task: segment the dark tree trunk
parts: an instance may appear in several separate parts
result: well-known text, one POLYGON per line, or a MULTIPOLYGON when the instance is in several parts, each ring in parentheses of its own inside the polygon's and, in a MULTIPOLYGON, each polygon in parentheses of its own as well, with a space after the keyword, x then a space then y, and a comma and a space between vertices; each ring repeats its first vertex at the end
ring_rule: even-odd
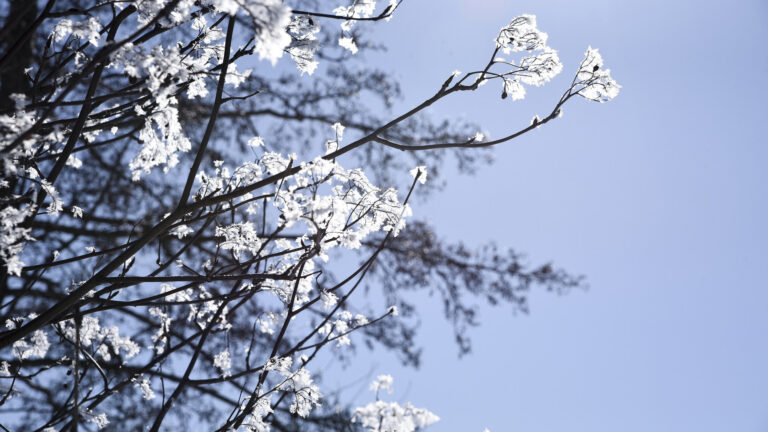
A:
POLYGON ((14 103, 10 96, 14 93, 29 93, 30 85, 24 70, 30 65, 32 56, 32 46, 34 39, 29 33, 35 32, 33 26, 37 17, 38 9, 36 0, 11 0, 9 13, 2 31, 3 36, 2 40, 7 41, 2 48, 2 64, 0 64, 0 111, 5 112, 14 109, 14 103))
MULTIPOLYGON (((31 87, 24 70, 32 63, 32 49, 35 38, 31 37, 35 31, 38 9, 36 0, 10 0, 10 7, 3 27, 0 31, 0 74, 0 113, 10 113, 15 107, 15 102, 10 96, 15 93, 29 94, 31 87)), ((8 285, 8 267, 4 264, 0 264, 0 301, 4 300, 8 285)), ((8 179, 8 186, 0 189, 0 200, 5 201, 13 191, 17 183, 15 175, 8 179)), ((6 167, 0 161, 0 178, 5 176, 6 167)))

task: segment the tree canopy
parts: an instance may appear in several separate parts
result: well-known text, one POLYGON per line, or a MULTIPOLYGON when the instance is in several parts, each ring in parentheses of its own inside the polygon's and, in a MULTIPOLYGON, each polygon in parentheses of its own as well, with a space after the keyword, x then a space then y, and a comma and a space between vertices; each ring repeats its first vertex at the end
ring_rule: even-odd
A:
POLYGON ((0 50, 0 240, 2 332, 0 338, 0 423, 9 430, 175 430, 183 427, 210 430, 341 430, 414 431, 438 420, 429 410, 383 400, 394 379, 382 374, 371 385, 376 402, 336 409, 332 389, 324 389, 312 362, 323 349, 348 362, 355 346, 379 346, 396 352, 404 363, 418 366, 420 349, 414 342, 419 305, 408 300, 408 291, 429 290, 439 297, 462 354, 472 349, 466 331, 478 321, 468 297, 527 311, 526 295, 534 286, 559 293, 583 285, 583 279, 547 263, 530 267, 519 253, 490 244, 478 249, 444 240, 408 206, 438 189, 450 154, 467 173, 487 162, 485 149, 536 130, 561 117, 563 106, 576 97, 606 103, 620 91, 597 50, 589 47, 572 80, 548 113, 518 130, 501 131, 498 138, 486 138, 475 123, 430 117, 424 110, 450 96, 494 84, 509 103, 524 99, 527 88, 542 86, 565 69, 532 15, 517 16, 488 41, 488 61, 469 72, 456 71, 429 90, 422 102, 401 113, 391 109, 402 90, 388 73, 356 60, 364 50, 378 50, 384 41, 369 40, 365 30, 407 12, 407 2, 393 0, 382 6, 371 0, 355 0, 340 4, 310 0, 173 0, 37 1, 12 0, 5 11, 0 50))

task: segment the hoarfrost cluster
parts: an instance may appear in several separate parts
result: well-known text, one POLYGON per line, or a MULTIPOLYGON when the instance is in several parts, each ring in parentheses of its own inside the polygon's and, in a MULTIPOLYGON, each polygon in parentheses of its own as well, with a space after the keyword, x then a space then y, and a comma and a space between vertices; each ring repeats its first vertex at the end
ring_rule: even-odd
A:
MULTIPOLYGON (((546 84, 562 72, 563 66, 556 51, 547 45, 548 35, 538 29, 536 17, 532 15, 522 15, 514 19, 506 26, 502 28, 495 41, 497 50, 506 55, 522 52, 533 54, 521 58, 516 61, 507 57, 497 57, 493 59, 493 65, 505 65, 513 68, 506 72, 489 74, 481 73, 477 82, 482 85, 486 80, 498 77, 503 80, 502 98, 510 97, 513 101, 523 99, 527 93, 524 85, 539 87, 546 84)), ((620 87, 610 76, 608 70, 598 70, 602 65, 602 58, 597 51, 589 47, 569 92, 573 90, 580 95, 588 99, 603 102, 614 98, 618 93, 620 87)))
POLYGON ((410 403, 400 404, 396 402, 386 402, 379 399, 379 391, 383 389, 392 394, 392 377, 388 375, 381 375, 370 386, 372 391, 376 392, 376 401, 355 409, 353 421, 358 422, 370 432, 412 432, 426 427, 438 421, 439 417, 425 409, 417 408, 410 403))
POLYGON ((580 67, 576 79, 579 87, 578 94, 587 99, 599 102, 606 102, 611 100, 617 96, 621 87, 610 75, 610 69, 603 69, 603 59, 598 50, 589 47, 585 54, 585 58, 580 67))

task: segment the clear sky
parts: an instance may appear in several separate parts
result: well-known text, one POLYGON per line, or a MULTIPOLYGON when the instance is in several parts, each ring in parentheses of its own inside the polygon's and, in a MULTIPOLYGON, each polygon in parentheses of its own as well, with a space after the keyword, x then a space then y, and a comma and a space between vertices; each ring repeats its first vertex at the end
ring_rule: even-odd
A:
POLYGON ((525 13, 534 14, 566 66, 563 74, 545 88, 529 89, 526 101, 502 101, 497 83, 434 107, 434 114, 478 120, 495 138, 528 123, 533 114, 543 114, 567 86, 587 46, 599 48, 615 79, 624 87, 618 98, 607 105, 578 100, 566 106, 563 118, 520 139, 495 148, 496 163, 472 177, 452 175, 445 192, 414 208, 415 213, 430 220, 445 237, 478 245, 491 240, 527 253, 532 264, 548 261, 588 277, 590 290, 562 296, 534 293, 529 316, 512 316, 507 309, 480 307, 483 325, 472 331, 475 352, 459 361, 448 325, 440 318, 437 300, 425 300, 420 341, 424 347, 423 366, 417 371, 402 368, 388 355, 367 357, 337 382, 346 383, 375 366, 375 373, 391 373, 395 378, 395 398, 429 408, 443 419, 429 431, 582 431, 768 431, 768 192, 768 155, 764 99, 768 94, 768 1, 692 1, 406 0, 393 21, 376 26, 376 38, 385 38, 390 51, 368 58, 399 76, 407 99, 399 106, 408 107, 432 94, 454 69, 473 70, 488 60, 496 33, 513 17, 525 13))

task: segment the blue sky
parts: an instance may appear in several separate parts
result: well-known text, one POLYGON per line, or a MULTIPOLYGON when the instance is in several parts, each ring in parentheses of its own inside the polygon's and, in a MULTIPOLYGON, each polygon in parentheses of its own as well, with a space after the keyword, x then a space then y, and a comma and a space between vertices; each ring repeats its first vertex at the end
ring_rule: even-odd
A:
MULTIPOLYGON (((477 120, 496 138, 527 123, 534 114, 544 114, 568 84, 587 46, 597 47, 623 90, 609 105, 577 100, 566 106, 563 118, 520 139, 495 148, 496 162, 473 177, 454 175, 443 193, 414 208, 449 238, 479 245, 491 240, 527 253, 532 264, 549 260, 589 279, 590 289, 560 296, 536 292, 531 299, 532 314, 513 316, 505 309, 480 306, 482 326, 472 331, 475 352, 459 361, 449 328, 441 318, 437 300, 425 298, 420 339, 425 349, 421 370, 404 369, 386 354, 366 356, 337 382, 347 385, 353 377, 366 375, 372 362, 376 372, 395 376, 395 398, 429 408, 443 419, 429 431, 587 431, 768 431, 768 264, 768 207, 764 107, 768 69, 768 3, 761 1, 717 2, 709 1, 664 2, 447 0, 439 1, 406 0, 393 21, 376 26, 375 37, 386 40, 389 52, 367 57, 400 78, 406 97, 400 106, 409 107, 432 94, 454 69, 473 70, 488 60, 497 31, 515 15, 534 13, 565 65, 565 72, 546 88, 530 89, 525 101, 500 100, 500 86, 492 83, 477 92, 435 105, 435 115, 477 120)), ((349 394, 367 400, 367 392, 349 394)))

